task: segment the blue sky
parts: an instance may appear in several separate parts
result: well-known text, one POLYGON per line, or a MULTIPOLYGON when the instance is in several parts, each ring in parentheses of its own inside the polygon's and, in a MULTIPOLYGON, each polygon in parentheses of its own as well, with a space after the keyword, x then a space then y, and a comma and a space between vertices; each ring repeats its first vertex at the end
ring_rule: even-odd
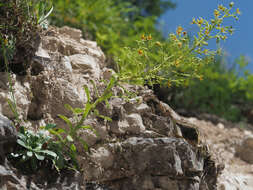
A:
MULTIPOLYGON (((234 9, 239 8, 242 14, 239 17, 239 21, 235 21, 232 19, 227 20, 226 24, 232 25, 235 30, 234 34, 228 38, 225 42, 221 44, 222 49, 226 52, 229 61, 231 62, 235 59, 241 55, 245 55, 249 62, 248 70, 249 68, 253 74, 253 0, 240 0, 234 1, 234 9)), ((213 12, 219 4, 221 4, 227 7, 232 0, 174 0, 177 4, 176 9, 167 11, 164 15, 161 16, 159 20, 161 29, 166 37, 170 32, 174 32, 179 25, 183 27, 187 31, 193 33, 197 31, 195 27, 192 25, 190 23, 193 17, 197 18, 202 17, 208 20, 213 17, 213 12)))

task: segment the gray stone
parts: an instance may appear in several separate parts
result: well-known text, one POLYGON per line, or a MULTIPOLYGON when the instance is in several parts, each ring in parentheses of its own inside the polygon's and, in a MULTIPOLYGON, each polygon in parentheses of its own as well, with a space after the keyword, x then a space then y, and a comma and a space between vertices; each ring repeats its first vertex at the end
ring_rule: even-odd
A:
POLYGON ((0 114, 0 163, 4 162, 5 158, 5 154, 10 152, 12 149, 12 145, 13 147, 17 139, 17 133, 16 128, 15 128, 10 120, 4 116, 0 114))
POLYGON ((244 140, 241 144, 241 145, 238 146, 236 150, 236 155, 242 159, 243 160, 251 164, 253 164, 253 138, 248 138, 244 140))
POLYGON ((90 74, 88 75, 94 79, 99 79, 101 71, 99 65, 95 59, 91 56, 90 55, 78 54, 74 54, 76 55, 69 56, 70 61, 74 70, 78 70, 80 73, 85 74, 90 74))
POLYGON ((141 116, 138 114, 131 114, 126 116, 126 120, 128 121, 129 125, 127 129, 124 131, 135 134, 140 134, 140 133, 145 131, 145 126, 143 124, 141 116))
POLYGON ((59 29, 59 33, 62 34, 66 35, 71 38, 76 39, 74 40, 80 41, 80 40, 82 36, 82 31, 78 29, 71 28, 67 26, 65 26, 59 29))
POLYGON ((6 117, 0 114, 0 142, 2 143, 15 141, 17 137, 17 133, 16 129, 13 125, 11 121, 6 117))

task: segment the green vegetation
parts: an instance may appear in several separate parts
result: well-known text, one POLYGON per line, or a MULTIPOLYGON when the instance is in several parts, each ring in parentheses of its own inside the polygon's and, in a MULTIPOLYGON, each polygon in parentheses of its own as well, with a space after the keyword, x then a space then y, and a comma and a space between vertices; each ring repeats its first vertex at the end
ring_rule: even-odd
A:
POLYGON ((217 43, 221 40, 225 40, 227 37, 227 33, 233 34, 232 26, 224 26, 223 21, 226 18, 233 17, 238 20, 237 13, 230 13, 234 5, 230 5, 230 9, 223 6, 219 6, 219 10, 214 10, 214 18, 210 22, 201 18, 197 19, 193 19, 192 24, 196 24, 199 28, 198 36, 194 36, 193 42, 180 25, 176 30, 176 34, 170 34, 169 40, 159 41, 153 40, 151 35, 146 36, 142 35, 140 39, 133 48, 128 47, 123 49, 121 56, 118 59, 118 72, 121 77, 131 83, 132 82, 142 84, 148 83, 148 85, 159 84, 162 86, 166 86, 170 87, 173 85, 179 86, 180 85, 187 86, 192 78, 198 78, 202 80, 204 75, 201 73, 202 67, 203 67, 213 61, 213 56, 221 50, 213 51, 206 48, 210 39, 216 39, 217 43))
POLYGON ((10 155, 11 159, 12 159, 17 162, 13 164, 25 171, 23 172, 30 172, 28 171, 36 172, 42 165, 44 160, 44 163, 50 161, 51 161, 51 164, 54 164, 56 168, 59 168, 58 164, 59 156, 53 151, 51 149, 48 145, 48 141, 52 140, 51 137, 46 134, 44 130, 40 130, 38 133, 34 133, 34 132, 30 130, 26 130, 22 125, 19 129, 18 138, 17 142, 19 146, 15 152, 10 155))
POLYGON ((160 38, 162 38, 160 33, 155 29, 156 16, 152 16, 144 17, 139 14, 139 9, 128 1, 106 0, 78 0, 74 1, 64 0, 54 0, 54 11, 51 17, 51 23, 60 26, 67 25, 78 28, 82 30, 85 38, 88 39, 96 40, 106 53, 109 62, 113 60, 114 56, 121 56, 123 47, 130 46, 130 47, 134 45, 133 42, 139 38, 140 34, 149 33, 160 38))
POLYGON ((13 0, 5 1, 1 0, 0 3, 0 71, 6 71, 6 64, 4 63, 7 59, 7 67, 12 71, 19 74, 25 74, 27 69, 29 68, 29 61, 38 47, 40 38, 39 33, 39 25, 45 26, 45 19, 48 15, 47 13, 53 11, 48 9, 50 5, 50 1, 44 0, 35 1, 33 0, 29 0, 25 1, 21 0, 13 0))
MULTIPOLYGON (((77 150, 76 143, 82 143, 84 151, 88 151, 88 146, 86 142, 81 137, 79 132, 82 130, 90 130, 98 135, 92 126, 86 125, 82 125, 87 118, 87 117, 93 114, 96 116, 101 118, 105 120, 111 121, 111 119, 105 116, 99 114, 99 111, 95 107, 100 103, 106 102, 112 97, 112 93, 111 89, 115 84, 116 80, 113 76, 107 85, 107 86, 101 95, 97 94, 96 101, 92 102, 89 91, 88 87, 84 87, 88 100, 84 108, 73 108, 66 103, 65 108, 72 112, 74 120, 73 121, 69 118, 63 115, 58 116, 67 124, 68 128, 66 129, 60 128, 55 125, 49 125, 43 128, 43 129, 47 130, 58 139, 52 143, 59 145, 57 146, 63 155, 67 155, 70 159, 75 169, 79 169, 77 158, 77 150)), ((96 89, 95 83, 93 82, 95 89, 96 89)))
POLYGON ((245 70, 245 66, 247 66, 247 62, 242 55, 236 62, 234 67, 229 69, 228 64, 226 64, 224 58, 220 57, 216 58, 215 62, 209 65, 204 66, 201 70, 201 75, 204 76, 203 81, 195 80, 191 81, 188 87, 178 87, 172 88, 170 93, 175 96, 171 102, 174 108, 183 108, 189 111, 195 112, 210 113, 215 114, 226 119, 231 121, 236 122, 247 119, 247 114, 252 107, 253 103, 253 75, 249 74, 247 70, 245 70), (239 65, 240 67, 235 68, 239 65))
MULTIPOLYGON (((79 137, 80 130, 90 130, 96 133, 92 126, 85 126, 84 122, 89 115, 93 114, 97 117, 111 121, 108 117, 100 115, 96 107, 99 103, 107 104, 112 95, 112 88, 123 83, 127 83, 152 86, 157 85, 171 89, 171 93, 175 98, 170 103, 177 107, 217 114, 233 121, 243 120, 243 112, 248 110, 247 105, 252 105, 253 91, 253 77, 245 71, 242 77, 234 70, 227 70, 221 63, 221 59, 215 57, 221 50, 207 50, 208 41, 214 39, 219 43, 220 40, 225 40, 233 31, 232 27, 224 25, 224 19, 231 17, 236 19, 240 12, 238 8, 235 12, 231 2, 228 8, 221 5, 214 12, 214 18, 209 21, 202 18, 193 19, 192 24, 199 26, 199 31, 192 40, 180 25, 174 34, 170 34, 169 39, 163 39, 162 35, 156 28, 156 19, 168 8, 175 8, 174 4, 170 1, 157 0, 153 1, 133 0, 129 1, 123 0, 77 0, 73 1, 67 0, 56 0, 52 2, 45 0, 35 1, 31 0, 23 1, 11 0, 7 2, 0 1, 0 71, 6 71, 18 74, 25 74, 29 66, 29 61, 37 47, 40 38, 39 34, 42 29, 47 27, 47 18, 50 18, 51 23, 60 26, 67 25, 81 29, 86 39, 96 40, 106 53, 108 65, 112 66, 118 72, 111 78, 102 94, 96 93, 97 97, 92 102, 88 88, 84 87, 88 101, 84 108, 73 108, 69 105, 64 106, 74 114, 72 120, 63 115, 58 116, 64 120, 68 127, 64 129, 54 124, 49 124, 43 127, 36 133, 23 128, 19 128, 18 148, 16 152, 12 154, 12 158, 20 163, 27 163, 29 168, 36 171, 42 163, 48 162, 58 170, 69 167, 78 168, 77 156, 78 152, 76 144, 80 142, 83 146, 84 150, 88 151, 88 144, 79 137), (46 136, 45 131, 49 132, 54 138, 46 136)), ((20 123, 16 107, 14 95, 11 102, 9 99, 9 104, 16 117, 17 122, 20 123)), ((245 59, 241 58, 237 61, 243 70, 246 64, 245 59)), ((10 91, 13 95, 11 79, 9 79, 10 91)))

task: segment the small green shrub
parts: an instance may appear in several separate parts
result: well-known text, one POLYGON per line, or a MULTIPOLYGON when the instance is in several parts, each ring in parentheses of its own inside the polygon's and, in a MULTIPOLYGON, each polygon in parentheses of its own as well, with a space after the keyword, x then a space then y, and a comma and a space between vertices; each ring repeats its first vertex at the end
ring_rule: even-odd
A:
MULTIPOLYGON (((53 125, 44 127, 44 129, 49 131, 53 135, 58 139, 53 143, 57 143, 64 155, 66 155, 70 158, 76 169, 79 168, 77 159, 77 151, 76 144, 81 143, 85 151, 88 151, 88 146, 86 142, 80 137, 79 131, 84 130, 89 130, 93 131, 97 135, 98 135, 92 126, 82 125, 89 115, 93 114, 98 117, 102 118, 102 119, 111 121, 111 119, 105 116, 99 114, 99 111, 95 108, 99 103, 106 102, 112 97, 112 89, 118 80, 114 77, 112 77, 107 86, 101 95, 97 94, 96 100, 93 102, 91 99, 89 90, 87 86, 84 87, 86 94, 88 100, 84 108, 73 108, 67 104, 64 106, 70 111, 71 111, 74 117, 73 120, 63 115, 58 116, 67 124, 68 128, 65 129, 57 127, 53 125)), ((93 81, 94 88, 96 89, 95 83, 93 81)))
MULTIPOLYGON (((47 161, 45 162, 51 161, 51 164, 56 164, 58 159, 58 155, 47 146, 49 142, 52 138, 46 134, 44 130, 41 130, 37 133, 34 132, 30 130, 26 130, 24 127, 20 127, 18 133, 18 138, 17 143, 19 146, 15 152, 10 154, 10 158, 15 158, 16 163, 15 164, 16 166, 21 168, 23 167, 26 171, 23 172, 30 172, 32 173, 37 171, 41 166, 44 162, 42 161, 47 161)), ((58 168, 57 164, 55 167, 58 168)))
POLYGON ((5 63, 4 59, 7 59, 10 70, 16 73, 21 74, 25 74, 27 69, 29 65, 30 60, 37 48, 39 44, 40 38, 39 34, 40 30, 39 24, 44 25, 49 12, 48 7, 51 1, 45 0, 37 0, 39 1, 29 0, 25 1, 21 0, 12 0, 6 1, 0 0, 0 46, 0 71, 5 71, 6 69, 5 63))
POLYGON ((244 69, 247 64, 247 62, 244 57, 240 57, 236 62, 236 64, 241 66, 229 69, 227 64, 225 64, 223 58, 217 58, 214 63, 209 65, 205 65, 200 71, 204 78, 202 81, 197 80, 191 81, 189 87, 179 88, 175 88, 170 92, 174 97, 170 103, 171 103, 174 108, 183 108, 189 111, 202 112, 215 114, 228 120, 235 122, 237 122, 245 119, 246 115, 245 114, 250 111, 253 104, 253 98, 252 94, 253 90, 253 80, 252 74, 249 74, 247 70, 244 69))
POLYGON ((170 87, 173 85, 183 85, 188 86, 190 79, 198 78, 202 81, 204 76, 201 73, 201 68, 213 61, 213 56, 220 51, 213 51, 206 48, 209 40, 216 39, 217 43, 221 40, 225 40, 227 37, 227 33, 232 34, 233 30, 232 27, 223 24, 224 19, 231 17, 237 19, 237 13, 230 13, 234 5, 230 4, 230 9, 220 5, 218 9, 214 11, 214 18, 210 22, 202 18, 194 19, 192 23, 197 25, 199 27, 199 31, 192 42, 186 33, 180 25, 176 30, 176 34, 170 34, 168 41, 155 41, 151 35, 142 35, 140 40, 138 40, 135 47, 128 47, 121 50, 121 56, 118 57, 118 71, 121 77, 131 83, 143 84, 148 83, 149 85, 158 84, 170 87))

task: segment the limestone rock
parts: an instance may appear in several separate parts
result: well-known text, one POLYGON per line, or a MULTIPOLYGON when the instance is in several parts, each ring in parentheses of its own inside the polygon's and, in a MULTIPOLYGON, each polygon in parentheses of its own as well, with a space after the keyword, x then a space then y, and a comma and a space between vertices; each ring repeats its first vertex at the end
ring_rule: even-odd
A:
POLYGON ((17 133, 16 129, 13 125, 11 121, 7 118, 0 114, 0 162, 1 164, 4 160, 5 155, 6 153, 10 153, 12 146, 14 146, 15 143, 17 139, 17 133))
POLYGON ((145 131, 145 125, 144 127, 143 122, 141 116, 139 114, 133 113, 135 114, 131 114, 126 116, 126 120, 128 121, 129 125, 128 129, 126 129, 126 133, 127 132, 135 134, 140 134, 140 133, 145 131))
POLYGON ((127 189, 126 184, 133 185, 128 187, 128 189, 150 189, 154 183, 159 183, 155 187, 160 187, 165 190, 169 189, 169 187, 175 187, 180 189, 180 183, 184 183, 185 180, 188 185, 197 183, 200 184, 200 176, 203 169, 204 160, 196 156, 196 155, 186 143, 180 139, 172 138, 140 138, 132 137, 121 143, 111 143, 105 147, 101 147, 91 155, 91 161, 95 161, 97 167, 94 167, 94 163, 83 163, 86 179, 91 180, 108 181, 120 181, 120 185, 116 183, 114 189, 127 189), (168 180, 166 182, 161 179, 157 181, 154 177, 158 178, 161 176, 167 176, 168 180), (145 182, 137 180, 138 179, 142 179, 147 177, 151 179, 145 182), (139 187, 142 183, 143 188, 139 187), (128 180, 132 181, 130 184, 128 180))
POLYGON ((73 55, 69 56, 70 61, 74 70, 79 70, 80 73, 90 76, 92 78, 99 79, 100 75, 100 69, 99 65, 95 59, 92 56, 88 55, 78 54, 73 55))
MULTIPOLYGON (((30 95, 31 91, 29 81, 28 83, 27 78, 22 76, 18 77, 14 74, 11 76, 12 80, 12 85, 13 95, 15 98, 16 103, 17 107, 16 108, 18 112, 23 119, 27 119, 28 109, 29 109, 29 105, 31 101, 30 95)), ((1 113, 5 116, 13 119, 15 116, 10 107, 7 100, 13 101, 12 95, 10 94, 9 89, 9 82, 8 77, 9 77, 7 73, 0 73, 0 80, 2 83, 2 87, 0 83, 0 113, 1 113)))
POLYGON ((43 189, 52 190, 85 190, 85 185, 86 187, 85 181, 82 180, 82 175, 78 172, 73 172, 69 171, 64 173, 64 172, 60 175, 56 173, 41 173, 41 175, 33 176, 26 176, 21 174, 7 164, 4 166, 0 165, 0 189, 3 190, 25 190, 29 189, 34 190, 39 190, 43 189), (51 183, 48 183, 48 178, 50 178, 51 183))
MULTIPOLYGON (((112 88, 113 97, 109 99, 107 103, 101 103, 96 107, 100 114, 111 118, 111 122, 107 121, 96 116, 90 116, 85 120, 84 125, 90 125, 97 132, 98 136, 91 130, 81 130, 77 133, 89 146, 89 153, 83 151, 82 144, 77 141, 78 158, 84 176, 58 176, 54 184, 48 185, 41 173, 29 180, 26 176, 17 177, 17 172, 10 178, 7 166, 0 173, 1 188, 26 189, 30 182, 30 189, 86 189, 81 181, 89 181, 91 185, 87 189, 105 189, 109 187, 113 190, 167 190, 171 189, 196 190, 216 190, 217 168, 209 155, 202 152, 199 147, 192 144, 182 137, 176 135, 171 117, 162 113, 157 107, 165 107, 172 109, 158 100, 151 90, 136 85, 125 84, 112 88), (125 90, 138 95, 134 98, 126 99, 121 96, 125 90), (10 184, 5 183, 4 179, 10 179, 10 184)), ((64 104, 68 104, 74 108, 84 108, 87 100, 83 85, 88 86, 92 102, 97 99, 95 88, 89 80, 93 79, 100 95, 104 90, 106 85, 100 79, 108 81, 115 72, 105 67, 105 56, 96 43, 81 38, 81 31, 67 27, 59 28, 50 27, 42 38, 40 46, 32 60, 29 76, 12 76, 14 94, 17 104, 17 109, 23 119, 27 120, 32 129, 36 129, 41 125, 48 123, 56 123, 58 127, 67 128, 66 124, 57 115, 62 114, 74 121, 73 115, 69 110, 65 109, 64 104)), ((14 117, 5 98, 10 98, 8 84, 8 73, 0 73, 0 113, 10 118, 14 117)), ((7 135, 5 129, 0 135, 7 135)), ((0 139, 0 144, 4 141, 0 139)))
POLYGON ((236 151, 236 155, 242 159, 243 160, 251 164, 253 164, 253 138, 248 138, 244 140, 241 145, 238 146, 236 151))

